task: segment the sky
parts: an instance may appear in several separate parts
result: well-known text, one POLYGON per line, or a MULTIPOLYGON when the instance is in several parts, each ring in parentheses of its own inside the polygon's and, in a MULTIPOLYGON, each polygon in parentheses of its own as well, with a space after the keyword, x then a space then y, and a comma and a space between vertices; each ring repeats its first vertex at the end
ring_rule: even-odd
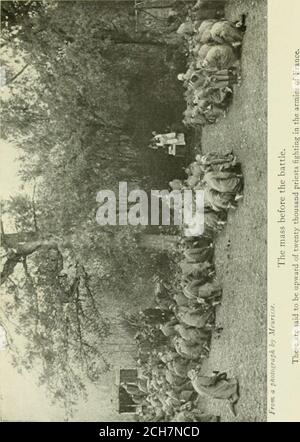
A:
POLYGON ((16 147, 12 144, 0 139, 0 199, 8 199, 12 195, 16 194, 18 191, 21 183, 18 174, 19 164, 17 160, 17 151, 16 147))

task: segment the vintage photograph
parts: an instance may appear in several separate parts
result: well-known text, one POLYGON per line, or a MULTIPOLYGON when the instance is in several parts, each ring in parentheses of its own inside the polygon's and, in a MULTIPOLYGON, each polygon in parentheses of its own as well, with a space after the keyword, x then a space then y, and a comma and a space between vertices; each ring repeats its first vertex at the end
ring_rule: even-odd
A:
POLYGON ((267 418, 267 238, 268 8, 268 0, 115 0, 5 1, 1 1, 0 82, 1 92, 0 185, 1 220, 0 269, 0 421, 187 422, 265 422, 267 418))

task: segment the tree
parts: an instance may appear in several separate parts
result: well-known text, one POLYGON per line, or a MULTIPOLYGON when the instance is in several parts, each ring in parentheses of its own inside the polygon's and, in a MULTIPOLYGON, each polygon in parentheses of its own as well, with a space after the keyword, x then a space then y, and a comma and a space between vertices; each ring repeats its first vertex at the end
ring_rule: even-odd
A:
MULTIPOLYGON (((151 32, 146 28, 135 34, 134 15, 128 14, 128 3, 79 2, 25 2, 19 9, 19 4, 3 5, 6 9, 3 53, 9 51, 22 60, 16 67, 15 63, 9 64, 10 56, 4 57, 9 73, 7 91, 2 100, 3 137, 18 144, 22 163, 20 173, 25 187, 32 189, 31 195, 18 195, 6 202, 5 211, 14 222, 15 233, 8 233, 2 224, 2 248, 1 289, 6 292, 4 309, 7 319, 17 325, 17 332, 25 338, 26 344, 23 348, 13 350, 15 364, 30 369, 38 366, 41 382, 46 384, 54 399, 60 401, 70 410, 83 390, 87 379, 96 380, 109 366, 109 356, 104 349, 110 330, 104 307, 110 297, 134 299, 139 297, 142 286, 159 261, 153 260, 154 250, 147 254, 138 239, 143 231, 142 227, 114 226, 99 227, 96 222, 96 193, 103 189, 117 190, 119 181, 127 181, 138 187, 145 177, 141 171, 146 160, 139 141, 135 144, 129 126, 143 125, 139 104, 134 88, 145 71, 150 82, 149 96, 169 98, 166 86, 173 87, 164 58, 168 37, 159 28, 151 32), (138 113, 136 121, 131 118, 138 113)), ((145 103, 146 113, 149 113, 149 103, 145 103)), ((141 90, 145 96, 145 86, 140 84, 141 90)), ((170 100, 169 107, 176 108, 170 100)))
POLYGON ((61 401, 69 413, 78 396, 84 394, 85 378, 96 381, 102 373, 110 368, 101 344, 109 334, 109 323, 103 314, 99 305, 99 299, 95 296, 93 284, 84 266, 75 256, 70 243, 61 244, 53 239, 44 239, 36 232, 16 234, 6 234, 2 231, 2 248, 6 252, 5 261, 1 273, 1 284, 6 286, 5 310, 8 321, 19 324, 16 331, 26 339, 26 346, 14 354, 14 363, 19 367, 24 367, 29 370, 34 367, 40 367, 40 382, 46 384, 54 400, 61 401))
POLYGON ((175 235, 170 235, 162 234, 164 235, 145 233, 140 235, 138 240, 141 248, 156 250, 163 252, 174 252, 178 243, 178 237, 175 235))

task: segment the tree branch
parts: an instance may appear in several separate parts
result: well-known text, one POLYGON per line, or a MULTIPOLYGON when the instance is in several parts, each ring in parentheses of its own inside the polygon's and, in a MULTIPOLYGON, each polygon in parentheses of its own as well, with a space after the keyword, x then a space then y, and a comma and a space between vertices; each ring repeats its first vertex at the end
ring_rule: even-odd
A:
POLYGON ((83 274, 84 285, 86 289, 87 293, 91 300, 94 310, 100 319, 101 318, 103 321, 103 317, 98 308, 92 292, 89 286, 89 283, 88 278, 89 278, 88 274, 85 269, 84 266, 81 266, 81 267, 83 274))
POLYGON ((4 284, 13 273, 15 268, 17 264, 21 262, 22 258, 22 256, 21 256, 16 253, 11 251, 10 253, 9 251, 8 257, 4 265, 0 275, 0 285, 4 284))
POLYGON ((35 305, 36 310, 35 319, 35 332, 37 333, 38 326, 39 322, 40 314, 39 303, 38 294, 35 288, 34 282, 32 277, 29 272, 27 264, 26 259, 24 259, 23 258, 22 263, 24 269, 25 275, 30 284, 32 291, 34 295, 35 305))
POLYGON ((7 82, 6 81, 6 86, 10 84, 16 80, 29 66, 29 64, 27 64, 16 74, 7 82))
POLYGON ((76 291, 77 293, 75 301, 76 315, 77 328, 77 332, 79 340, 79 348, 81 360, 84 360, 86 368, 88 375, 88 362, 86 353, 84 349, 84 345, 82 333, 81 323, 79 309, 80 302, 79 299, 80 294, 78 286, 76 291))
POLYGON ((7 245, 5 236, 4 227, 2 219, 2 218, 1 216, 0 224, 0 228, 1 244, 0 242, 1 247, 2 247, 6 250, 8 249, 8 245, 7 245))
POLYGON ((162 18, 154 15, 143 9, 139 8, 138 7, 139 12, 140 12, 151 17, 152 18, 158 21, 165 22, 167 21, 167 18, 162 18))
POLYGON ((53 241, 41 240, 31 241, 25 243, 21 243, 17 244, 15 248, 10 248, 10 249, 7 255, 7 259, 5 263, 1 272, 0 281, 0 285, 7 281, 8 278, 12 275, 17 264, 21 262, 28 256, 32 254, 42 247, 58 250, 59 251, 57 243, 53 241))

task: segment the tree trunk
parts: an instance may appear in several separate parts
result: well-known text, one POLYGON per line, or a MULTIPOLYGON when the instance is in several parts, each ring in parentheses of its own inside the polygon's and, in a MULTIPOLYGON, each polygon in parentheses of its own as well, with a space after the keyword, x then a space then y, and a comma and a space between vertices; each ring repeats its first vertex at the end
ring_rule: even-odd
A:
POLYGON ((131 45, 160 46, 166 46, 167 44, 168 43, 156 40, 140 39, 135 39, 128 36, 129 37, 118 38, 114 39, 114 43, 120 45, 131 45))
POLYGON ((213 19, 219 17, 223 17, 225 13, 225 8, 226 0, 203 0, 201 3, 200 1, 197 10, 196 8, 197 19, 200 20, 209 19, 213 19))
MULTIPOLYGON (((7 255, 6 261, 3 266, 0 277, 0 285, 6 282, 11 275, 12 275, 17 264, 21 262, 38 250, 42 248, 59 250, 59 244, 56 240, 39 238, 38 234, 35 232, 21 232, 23 233, 4 234, 2 240, 3 246, 8 250, 7 255)), ((62 245, 66 247, 70 246, 70 241, 67 241, 62 245)))
POLYGON ((4 246, 9 247, 7 248, 17 249, 20 244, 38 240, 39 236, 40 235, 36 232, 32 231, 33 232, 26 232, 12 233, 6 234, 2 236, 1 240, 4 246))
POLYGON ((135 9, 146 9, 144 10, 151 9, 170 9, 174 7, 178 6, 179 3, 186 4, 190 3, 194 4, 196 0, 176 0, 167 3, 166 0, 160 0, 156 2, 150 2, 144 1, 142 5, 136 7, 138 8, 135 9))
POLYGON ((166 37, 162 40, 134 39, 130 37, 127 38, 117 39, 114 40, 114 43, 120 45, 134 45, 164 47, 177 47, 182 45, 182 41, 181 37, 177 35, 172 35, 174 36, 168 36, 166 37))
POLYGON ((147 234, 141 234, 138 239, 139 245, 142 248, 150 249, 154 250, 163 251, 174 251, 178 243, 178 237, 174 235, 167 235, 147 234))
POLYGON ((181 37, 175 33, 173 37, 163 35, 162 33, 145 31, 132 33, 132 34, 122 29, 114 29, 107 32, 107 34, 115 44, 137 45, 168 46, 173 45, 173 46, 181 44, 181 37))

